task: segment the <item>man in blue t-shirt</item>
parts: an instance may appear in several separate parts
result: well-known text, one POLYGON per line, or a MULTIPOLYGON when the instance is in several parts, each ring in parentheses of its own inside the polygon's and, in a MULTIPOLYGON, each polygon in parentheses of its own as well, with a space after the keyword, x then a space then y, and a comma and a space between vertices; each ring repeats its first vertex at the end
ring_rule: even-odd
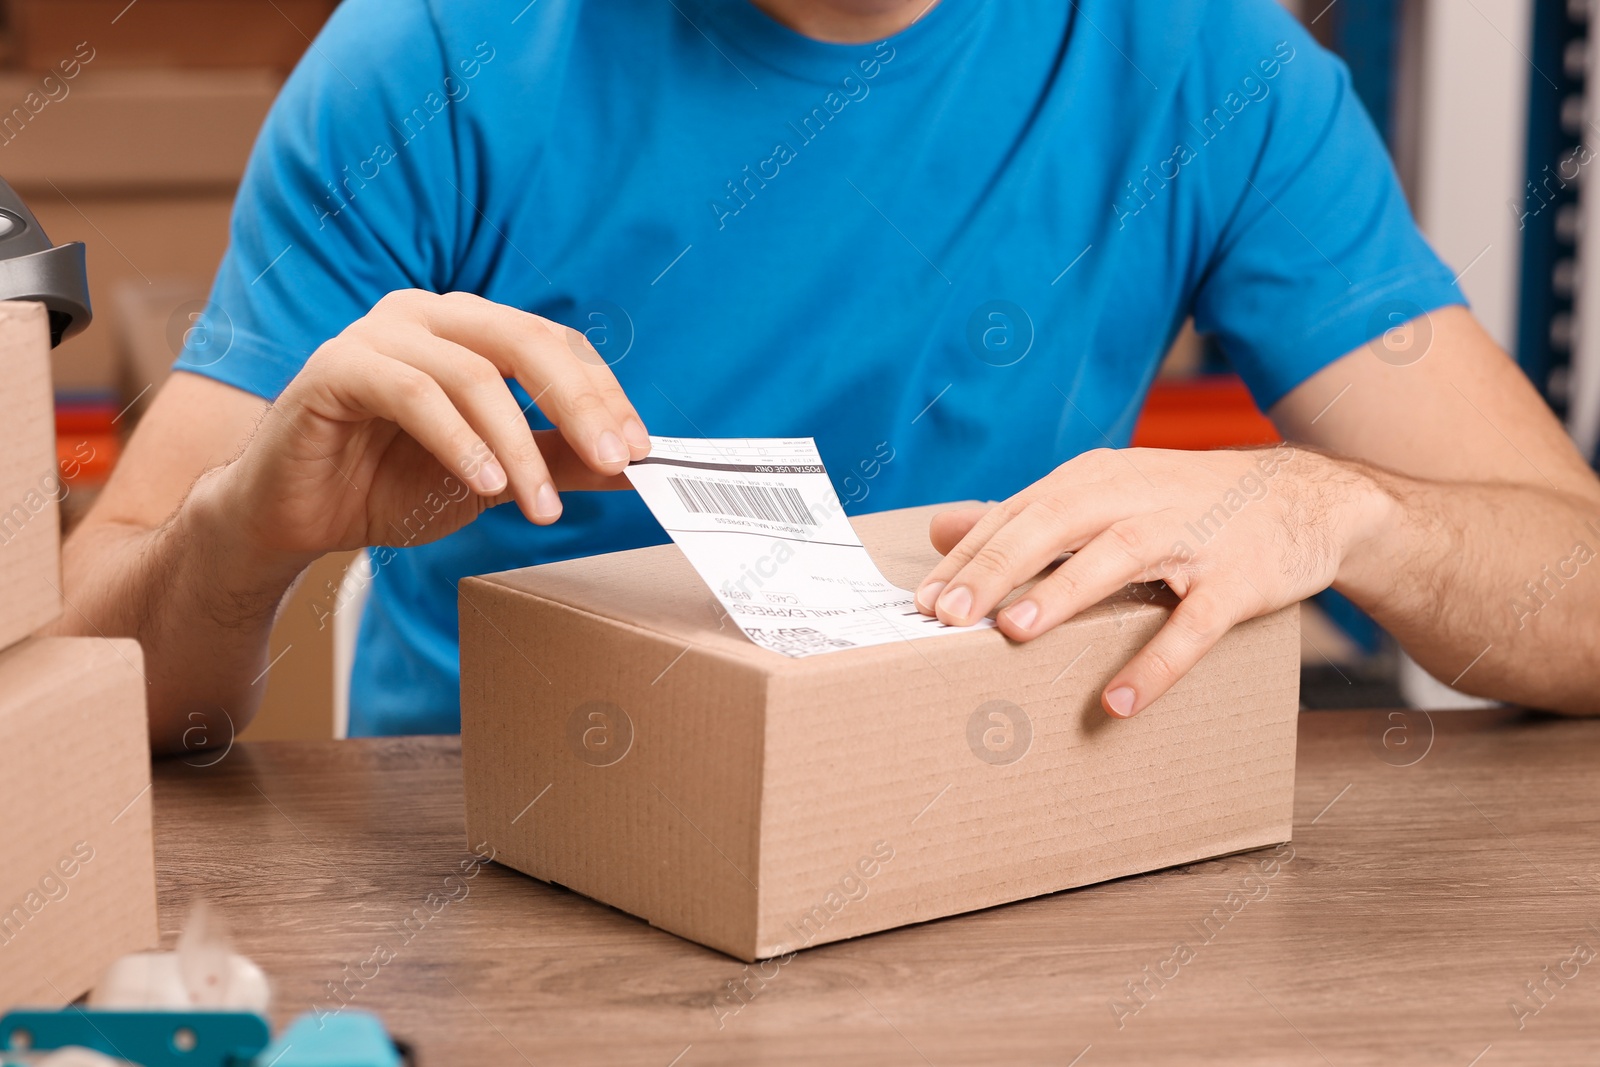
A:
POLYGON ((1578 712, 1600 708, 1593 595, 1520 596, 1526 582, 1595 541, 1600 487, 1533 390, 1464 309, 1452 275, 1423 242, 1345 70, 1270 0, 600 0, 503 5, 423 0, 346 0, 286 84, 253 151, 210 307, 67 554, 68 629, 138 636, 146 651, 154 741, 175 748, 192 713, 250 716, 277 604, 309 562, 328 551, 380 545, 351 688, 351 733, 448 732, 458 729, 455 584, 461 576, 658 542, 663 535, 632 492, 618 473, 658 435, 814 437, 855 512, 964 498, 1003 499, 993 510, 941 515, 930 534, 947 558, 919 589, 919 604, 952 624, 978 619, 1063 550, 1077 554, 998 618, 1006 635, 1024 642, 1131 581, 1165 578, 1183 604, 1101 696, 1110 715, 1133 716, 1166 691, 1230 626, 1334 586, 1374 615, 1427 669, 1472 691, 1578 712), (1183 453, 1125 448, 1161 356, 1188 317, 1222 348, 1294 450, 1183 453), (1199 538, 1188 527, 1229 494, 1252 501, 1199 538))

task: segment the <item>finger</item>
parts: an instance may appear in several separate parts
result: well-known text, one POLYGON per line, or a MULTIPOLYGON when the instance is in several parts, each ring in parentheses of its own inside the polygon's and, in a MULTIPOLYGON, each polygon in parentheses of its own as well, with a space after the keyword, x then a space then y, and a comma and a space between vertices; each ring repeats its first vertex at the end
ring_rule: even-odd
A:
MULTIPOLYGON (((1029 503, 996 530, 947 581, 947 586, 938 595, 935 607, 938 618, 949 625, 969 625, 983 617, 1010 592, 1034 576, 1064 550, 1075 549, 1100 529, 1092 509, 1071 507, 1055 496, 1046 496, 1029 503)), ((955 552, 941 566, 948 567, 955 552)))
POLYGON ((1027 503, 1017 496, 990 508, 976 519, 956 543, 945 552, 945 557, 929 574, 918 587, 914 602, 920 612, 931 615, 935 613, 936 606, 951 578, 1027 503))
MULTIPOLYGON (((1109 469, 1120 475, 1126 472, 1116 464, 1131 462, 1112 449, 1095 449, 1083 453, 1058 467, 1049 477, 1049 490, 1059 492, 1065 490, 1091 493, 1095 484, 1107 481, 1109 469)), ((985 515, 998 505, 990 504, 980 507, 954 509, 936 514, 930 524, 930 538, 935 548, 943 555, 948 555, 985 515)), ((1042 483, 1025 491, 1006 503, 1030 499, 1045 487, 1042 483)))
POLYGON ((1145 580, 1151 568, 1151 547, 1138 520, 1123 520, 1093 537, 1052 573, 1041 580, 998 615, 997 621, 1003 633, 1017 641, 1029 641, 1106 598, 1133 581, 1145 580))
POLYGON ((610 369, 610 365, 590 341, 588 333, 567 327, 564 337, 569 347, 588 370, 596 387, 607 402, 613 415, 623 428, 623 437, 629 446, 631 459, 636 460, 648 455, 651 447, 648 433, 610 369))
POLYGON ((967 625, 981 618, 1013 590, 1031 578, 1064 551, 1077 551, 1099 532, 1151 505, 1137 490, 1094 484, 1069 497, 1059 492, 1039 493, 1030 500, 1017 496, 984 516, 927 578, 918 593, 918 604, 933 604, 933 612, 948 625, 967 625), (1009 518, 996 513, 1013 509, 1009 518))
POLYGON ((991 507, 960 509, 942 512, 935 515, 930 523, 930 540, 937 551, 942 555, 948 555, 982 518, 991 507))
POLYGON ((1103 708, 1113 717, 1127 718, 1137 714, 1162 696, 1197 663, 1241 617, 1222 598, 1197 590, 1178 604, 1167 621, 1156 634, 1108 683, 1102 695, 1103 708))
MULTIPOLYGON (((998 505, 991 507, 969 525, 974 508, 938 515, 930 535, 946 557, 919 586, 914 602, 924 614, 935 614, 937 601, 952 584, 952 578, 977 555, 999 529, 1036 501, 1071 498, 1074 508, 1089 508, 1102 516, 1100 528, 1132 513, 1140 505, 1133 492, 1105 477, 1107 466, 1118 453, 1102 449, 1084 453, 1056 469, 1047 479, 1038 482, 998 505), (949 540, 956 540, 953 548, 942 547, 949 540), (953 536, 965 526, 966 530, 957 540, 953 536)), ((1069 546, 1058 546, 1058 551, 1069 550, 1069 546)))
POLYGON ((336 360, 325 386, 352 418, 378 417, 397 424, 448 470, 461 471, 467 484, 479 495, 494 498, 506 490, 509 479, 487 445, 458 410, 437 381, 417 367, 372 352, 357 349, 336 360))
POLYGON ((468 348, 490 360, 503 375, 517 379, 544 413, 591 468, 603 474, 618 474, 632 458, 641 458, 648 453, 648 437, 638 416, 608 367, 579 361, 566 341, 567 328, 526 312, 465 293, 439 295, 395 293, 385 299, 403 301, 404 312, 421 320, 433 333, 468 348), (613 411, 626 413, 620 421, 613 411), (629 439, 643 443, 630 446, 629 439))
POLYGON ((574 450, 558 430, 539 430, 532 433, 557 489, 563 492, 574 491, 605 491, 632 490, 632 485, 624 475, 604 475, 593 470, 574 450))
POLYGON ((417 327, 382 353, 425 372, 441 385, 452 402, 489 446, 482 462, 498 462, 509 478, 510 494, 528 520, 542 525, 555 522, 563 509, 553 479, 520 406, 495 366, 469 349, 417 327))
POLYGON ((619 421, 615 414, 617 410, 632 411, 631 405, 608 370, 596 375, 574 359, 567 362, 551 362, 543 368, 547 383, 534 393, 536 382, 528 380, 525 372, 519 372, 519 379, 535 398, 538 407, 593 469, 604 474, 617 474, 634 458, 644 458, 649 449, 648 433, 635 415, 619 421), (630 435, 642 441, 642 446, 634 446, 628 441, 630 435))

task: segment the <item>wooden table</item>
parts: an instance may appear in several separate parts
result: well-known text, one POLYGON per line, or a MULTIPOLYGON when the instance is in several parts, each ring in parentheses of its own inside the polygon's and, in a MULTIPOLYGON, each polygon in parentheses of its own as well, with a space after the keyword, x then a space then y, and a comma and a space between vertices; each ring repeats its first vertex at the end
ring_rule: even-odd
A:
POLYGON ((1264 852, 1230 857, 809 950, 767 975, 564 890, 492 865, 475 869, 464 836, 458 743, 453 738, 240 744, 213 766, 157 765, 154 811, 163 937, 170 946, 192 900, 209 899, 233 925, 237 947, 260 962, 276 982, 275 1025, 310 1009, 333 1010, 344 1000, 376 1011, 432 1065, 539 1064, 1010 1064, 1436 1064, 1456 1067, 1596 1062, 1600 1045, 1600 724, 1499 712, 1445 713, 1320 712, 1301 716, 1294 844, 1272 878, 1260 876, 1264 852), (740 1000, 727 985, 752 975, 740 1000))

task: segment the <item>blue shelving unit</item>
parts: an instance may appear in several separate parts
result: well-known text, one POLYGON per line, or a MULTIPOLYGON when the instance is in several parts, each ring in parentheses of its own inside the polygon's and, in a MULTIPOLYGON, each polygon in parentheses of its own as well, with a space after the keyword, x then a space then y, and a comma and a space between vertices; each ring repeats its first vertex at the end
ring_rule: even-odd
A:
POLYGON ((1572 351, 1573 282, 1577 257, 1580 151, 1584 128, 1585 57, 1588 28, 1586 4, 1565 0, 1534 0, 1529 79, 1526 174, 1522 212, 1522 260, 1516 357, 1559 416, 1567 416, 1572 351))

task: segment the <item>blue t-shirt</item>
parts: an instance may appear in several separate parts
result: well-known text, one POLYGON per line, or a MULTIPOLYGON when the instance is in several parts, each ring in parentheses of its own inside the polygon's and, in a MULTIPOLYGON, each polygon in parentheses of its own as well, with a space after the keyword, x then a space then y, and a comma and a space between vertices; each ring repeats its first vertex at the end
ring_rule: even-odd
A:
MULTIPOLYGON (((903 34, 863 46, 820 43, 787 30, 743 0, 543 0, 532 4, 420 0, 345 0, 285 86, 261 134, 236 201, 230 247, 215 284, 212 324, 177 365, 273 399, 317 347, 394 289, 466 290, 585 330, 656 435, 813 436, 852 513, 964 498, 1004 498, 1088 448, 1125 445, 1160 359, 1187 315, 1216 337, 1263 407, 1389 326, 1462 297, 1421 237, 1345 70, 1271 0, 943 0, 903 34)), ((538 529, 507 504, 439 542, 382 554, 362 624, 351 694, 351 734, 454 732, 459 724, 456 583, 462 576, 662 542, 665 537, 633 492, 569 494, 559 523, 538 529)))

